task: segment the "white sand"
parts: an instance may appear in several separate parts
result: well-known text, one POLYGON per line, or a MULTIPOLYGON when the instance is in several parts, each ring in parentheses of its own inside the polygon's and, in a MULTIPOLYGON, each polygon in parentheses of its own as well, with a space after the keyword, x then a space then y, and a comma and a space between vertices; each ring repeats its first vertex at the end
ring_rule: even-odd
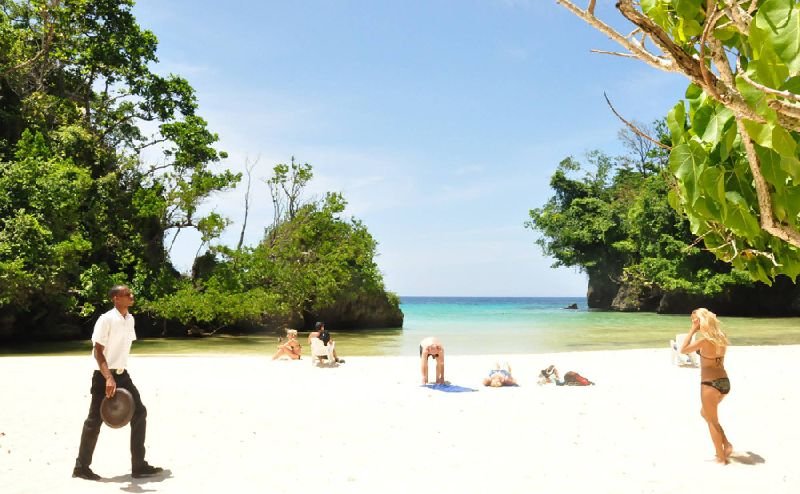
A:
POLYGON ((392 493, 696 493, 800 493, 800 470, 795 463, 800 434, 794 419, 800 410, 800 346, 730 348, 727 361, 733 391, 720 407, 721 420, 740 460, 724 467, 712 462, 713 450, 706 427, 699 414, 698 370, 671 366, 669 349, 508 356, 520 388, 485 389, 479 383, 497 356, 447 356, 446 378, 453 384, 480 389, 471 393, 447 393, 420 387, 416 357, 350 357, 339 369, 312 368, 309 360, 271 362, 265 357, 226 357, 132 356, 129 369, 148 409, 147 459, 153 464, 169 468, 170 476, 136 480, 129 476, 128 429, 102 428, 92 467, 105 481, 93 482, 70 477, 86 412, 93 361, 90 357, 0 357, 0 493, 31 493, 156 492, 163 493, 337 492, 392 493), (538 370, 552 363, 563 371, 575 370, 598 383, 592 387, 542 387, 535 383, 538 370))

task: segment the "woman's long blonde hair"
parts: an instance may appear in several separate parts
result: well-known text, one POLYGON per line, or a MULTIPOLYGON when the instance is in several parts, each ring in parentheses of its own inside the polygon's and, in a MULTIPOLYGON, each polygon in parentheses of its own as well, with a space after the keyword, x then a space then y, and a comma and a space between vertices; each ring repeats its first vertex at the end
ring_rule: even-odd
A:
POLYGON ((704 338, 712 342, 717 347, 725 347, 730 344, 729 340, 721 328, 721 324, 718 320, 716 314, 705 308, 698 308, 691 313, 698 317, 699 322, 700 332, 704 338))

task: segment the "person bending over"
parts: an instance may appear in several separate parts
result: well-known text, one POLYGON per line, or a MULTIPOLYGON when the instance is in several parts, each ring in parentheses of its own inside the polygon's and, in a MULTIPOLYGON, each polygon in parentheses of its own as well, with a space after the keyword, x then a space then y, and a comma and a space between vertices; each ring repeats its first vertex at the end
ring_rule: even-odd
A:
POLYGON ((728 465, 733 448, 719 422, 718 413, 718 405, 730 391, 730 382, 724 366, 724 359, 729 341, 720 327, 720 323, 714 313, 704 308, 699 308, 691 313, 692 328, 681 345, 680 352, 686 354, 696 351, 700 357, 701 377, 701 415, 707 423, 713 445, 717 462, 728 465), (704 337, 692 343, 692 337, 698 332, 704 337))
POLYGON ((420 350, 421 365, 422 381, 423 385, 428 384, 428 358, 433 358, 436 362, 436 384, 445 384, 444 373, 444 349, 442 344, 437 337, 425 337, 420 343, 419 352, 420 350))

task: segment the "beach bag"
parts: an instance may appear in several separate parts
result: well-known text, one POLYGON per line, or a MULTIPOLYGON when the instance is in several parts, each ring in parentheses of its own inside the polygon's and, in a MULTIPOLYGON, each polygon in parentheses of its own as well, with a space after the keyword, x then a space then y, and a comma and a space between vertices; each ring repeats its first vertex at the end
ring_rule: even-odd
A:
POLYGON ((565 385, 578 386, 583 386, 594 385, 594 383, 578 373, 573 371, 568 371, 570 372, 565 373, 563 380, 565 385))

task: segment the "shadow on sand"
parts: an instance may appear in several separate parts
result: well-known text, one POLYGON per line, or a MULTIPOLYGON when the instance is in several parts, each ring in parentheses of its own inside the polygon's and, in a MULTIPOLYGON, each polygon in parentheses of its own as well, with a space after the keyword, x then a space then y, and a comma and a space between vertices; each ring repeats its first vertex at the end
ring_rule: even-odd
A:
POLYGON ((765 463, 765 459, 759 455, 751 451, 747 451, 746 453, 735 453, 730 456, 729 459, 732 462, 748 465, 752 465, 761 464, 765 463))
POLYGON ((128 483, 127 486, 120 487, 120 490, 132 493, 156 492, 156 489, 150 489, 146 488, 146 484, 158 483, 172 477, 172 471, 166 468, 164 471, 157 475, 151 477, 141 478, 134 478, 129 474, 104 479, 99 482, 108 483, 128 483))

